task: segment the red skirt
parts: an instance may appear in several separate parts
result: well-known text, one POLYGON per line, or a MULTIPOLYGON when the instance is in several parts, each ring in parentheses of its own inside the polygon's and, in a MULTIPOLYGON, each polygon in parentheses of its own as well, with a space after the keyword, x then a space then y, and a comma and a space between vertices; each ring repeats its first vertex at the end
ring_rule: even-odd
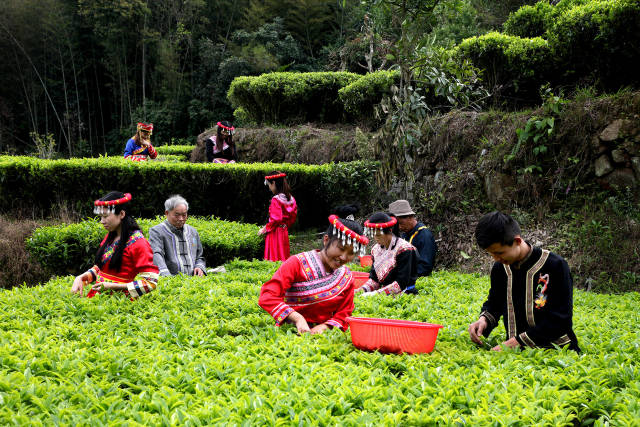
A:
POLYGON ((284 261, 290 257, 290 246, 288 232, 288 228, 285 226, 278 226, 272 231, 266 234, 265 245, 264 259, 272 261, 284 261))

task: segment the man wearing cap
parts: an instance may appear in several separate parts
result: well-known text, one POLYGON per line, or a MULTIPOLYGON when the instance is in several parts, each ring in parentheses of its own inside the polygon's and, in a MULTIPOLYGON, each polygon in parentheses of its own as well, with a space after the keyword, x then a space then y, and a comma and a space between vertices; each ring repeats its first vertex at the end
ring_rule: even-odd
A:
POLYGON ((135 135, 127 141, 124 154, 124 158, 134 161, 147 161, 148 158, 155 159, 158 155, 156 150, 151 144, 150 139, 153 129, 153 124, 139 123, 138 122, 136 135, 135 135))
POLYGON ((389 205, 389 212, 397 218, 399 230, 402 234, 400 237, 414 246, 418 252, 418 263, 417 270, 418 276, 426 276, 430 275, 433 269, 437 250, 435 240, 430 230, 422 223, 417 221, 415 214, 407 200, 397 200, 389 205))
POLYGON ((149 240, 153 253, 154 264, 158 266, 160 276, 169 276, 181 273, 186 275, 203 276, 206 270, 202 244, 198 233, 196 229, 186 224, 189 206, 186 200, 179 195, 174 195, 165 201, 165 209, 166 221, 149 229, 149 240))

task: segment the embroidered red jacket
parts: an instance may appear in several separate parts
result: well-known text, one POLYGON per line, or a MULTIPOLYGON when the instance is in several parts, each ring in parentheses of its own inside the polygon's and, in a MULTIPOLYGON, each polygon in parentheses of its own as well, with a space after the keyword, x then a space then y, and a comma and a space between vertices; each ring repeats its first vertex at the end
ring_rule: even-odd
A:
MULTIPOLYGON (((102 267, 94 266, 90 270, 96 277, 96 283, 107 282, 123 283, 127 285, 127 290, 125 291, 130 297, 135 298, 152 291, 156 289, 159 275, 158 267, 153 264, 153 254, 150 245, 141 232, 138 230, 131 235, 123 252, 121 268, 117 270, 112 269, 110 265, 110 261, 118 241, 117 239, 109 245, 105 250, 102 259, 104 263, 102 267)), ((97 292, 91 290, 86 297, 92 298, 97 292)), ((101 246, 105 244, 108 234, 101 243, 101 246)))
POLYGON ((326 272, 320 258, 319 251, 315 250, 292 256, 283 263, 270 280, 263 284, 258 303, 265 310, 275 319, 277 327, 295 310, 301 314, 309 323, 317 324, 324 323, 344 330, 349 329, 345 319, 353 312, 354 281, 350 270, 345 265, 332 272, 326 272))

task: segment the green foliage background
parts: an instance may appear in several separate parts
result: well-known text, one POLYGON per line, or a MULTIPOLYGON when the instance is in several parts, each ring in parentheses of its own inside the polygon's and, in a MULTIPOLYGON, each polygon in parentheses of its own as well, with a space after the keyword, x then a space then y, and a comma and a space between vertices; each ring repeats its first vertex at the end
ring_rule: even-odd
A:
MULTIPOLYGON (((292 326, 273 327, 274 320, 256 305, 260 286, 278 268, 276 263, 236 261, 228 265, 229 273, 201 279, 181 276, 161 281, 157 291, 134 302, 116 296, 81 299, 69 294, 72 277, 63 277, 37 288, 18 288, 0 293, 0 424, 127 424, 139 425, 296 424, 372 426, 377 425, 635 425, 640 417, 639 347, 637 293, 607 296, 575 291, 574 326, 584 352, 534 350, 495 352, 474 346, 468 338, 467 324, 476 318, 488 288, 488 277, 440 272, 418 282, 418 296, 356 298, 354 315, 408 319, 443 324, 433 353, 418 355, 387 355, 358 351, 350 342, 349 335, 333 329, 320 336, 297 336, 292 326)), ((497 344, 505 337, 502 326, 492 334, 489 345, 497 344)))
POLYGON ((484 70, 484 77, 487 84, 497 95, 514 98, 521 104, 540 99, 536 95, 541 85, 549 83, 555 86, 573 87, 590 84, 605 90, 614 91, 625 86, 637 87, 640 82, 634 70, 640 65, 640 57, 636 48, 640 40, 640 3, 634 0, 605 1, 601 0, 564 0, 553 6, 543 0, 531 6, 524 6, 510 15, 504 25, 504 34, 495 32, 466 39, 455 48, 464 57, 471 59, 476 66, 484 70))
POLYGON ((377 194, 373 184, 376 162, 358 162, 317 165, 259 163, 247 164, 241 163, 225 165, 178 162, 131 162, 120 157, 91 159, 43 160, 27 157, 0 156, 0 209, 5 212, 28 212, 46 216, 54 209, 65 206, 85 217, 91 215, 93 201, 112 190, 133 193, 133 216, 138 217, 153 217, 164 211, 163 202, 171 194, 180 194, 188 200, 193 215, 214 215, 223 219, 259 224, 267 222, 269 203, 272 195, 264 185, 264 176, 276 169, 287 173, 290 186, 298 204, 298 227, 325 226, 328 213, 335 205, 358 202, 365 210, 375 202, 377 194))
MULTIPOLYGON (((106 234, 104 227, 95 219, 88 219, 77 224, 50 226, 37 228, 27 241, 26 247, 33 258, 37 260, 50 275, 79 274, 92 266, 98 246, 106 234)), ((203 248, 203 253, 208 267, 220 265, 235 258, 248 259, 262 259, 264 247, 264 237, 258 235, 259 226, 226 221, 214 218, 190 217, 188 223, 198 231, 203 248)), ((142 219, 137 221, 145 237, 149 237, 149 228, 164 221, 164 216, 153 219, 142 219)))
POLYGON ((243 76, 238 77, 232 82, 227 96, 233 107, 242 109, 242 114, 246 114, 248 119, 259 124, 292 123, 315 121, 332 123, 341 122, 346 118, 344 107, 338 96, 338 90, 361 78, 358 74, 343 72, 283 73, 266 73, 256 77, 243 76))

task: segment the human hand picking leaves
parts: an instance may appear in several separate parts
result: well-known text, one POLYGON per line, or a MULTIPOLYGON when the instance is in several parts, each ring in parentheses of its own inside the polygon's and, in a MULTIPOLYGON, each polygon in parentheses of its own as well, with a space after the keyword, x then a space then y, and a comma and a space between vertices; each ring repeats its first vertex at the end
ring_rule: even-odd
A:
POLYGON ((471 340, 475 343, 479 345, 483 345, 482 339, 482 335, 488 325, 487 319, 483 316, 481 316, 477 321, 470 324, 468 329, 471 340))
POLYGON ((287 319, 294 323, 297 329, 299 335, 300 334, 311 332, 311 331, 307 322, 305 318, 299 313, 294 311, 289 315, 287 319))

